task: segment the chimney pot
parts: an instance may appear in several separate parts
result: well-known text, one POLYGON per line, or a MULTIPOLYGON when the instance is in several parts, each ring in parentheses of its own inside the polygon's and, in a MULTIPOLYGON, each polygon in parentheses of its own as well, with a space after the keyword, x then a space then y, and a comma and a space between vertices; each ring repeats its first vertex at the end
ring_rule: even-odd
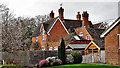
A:
POLYGON ((80 12, 76 12, 78 13, 76 16, 77 20, 81 20, 81 17, 80 12))
POLYGON ((54 17, 53 9, 50 14, 50 19, 53 19, 54 17))
POLYGON ((58 9, 59 15, 59 16, 62 22, 64 20, 64 16, 63 15, 64 10, 61 6, 59 10, 58 9))
POLYGON ((83 11, 82 18, 83 19, 82 22, 82 26, 87 26, 85 27, 90 28, 88 20, 89 14, 88 15, 87 11, 83 11))

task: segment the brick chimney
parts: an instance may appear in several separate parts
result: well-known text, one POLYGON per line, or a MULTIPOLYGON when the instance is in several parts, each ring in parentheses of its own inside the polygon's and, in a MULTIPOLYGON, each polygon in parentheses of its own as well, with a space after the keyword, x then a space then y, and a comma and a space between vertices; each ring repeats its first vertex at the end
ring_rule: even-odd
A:
POLYGON ((81 17, 80 12, 76 12, 78 13, 76 16, 77 20, 81 20, 81 17))
POLYGON ((59 16, 62 22, 64 20, 64 16, 63 15, 64 10, 61 6, 59 10, 58 9, 59 15, 59 16))
POLYGON ((50 19, 54 18, 54 16, 53 9, 50 14, 50 19))
POLYGON ((87 26, 85 27, 90 28, 88 20, 89 14, 88 15, 87 11, 83 11, 82 18, 83 19, 82 22, 82 26, 87 26))

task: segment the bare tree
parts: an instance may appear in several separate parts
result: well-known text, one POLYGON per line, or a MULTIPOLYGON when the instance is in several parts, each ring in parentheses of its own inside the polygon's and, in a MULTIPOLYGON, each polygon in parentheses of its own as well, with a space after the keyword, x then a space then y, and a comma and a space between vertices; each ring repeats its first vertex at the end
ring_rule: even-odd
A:
POLYGON ((31 18, 27 18, 21 17, 15 18, 13 13, 10 12, 9 8, 6 7, 6 5, 0 4, 0 22, 2 22, 2 43, 3 51, 7 51, 11 49, 23 49, 21 50, 29 49, 29 48, 31 44, 31 37, 33 32, 35 28, 36 27, 42 22, 49 20, 49 16, 47 15, 39 15, 35 17, 31 18))

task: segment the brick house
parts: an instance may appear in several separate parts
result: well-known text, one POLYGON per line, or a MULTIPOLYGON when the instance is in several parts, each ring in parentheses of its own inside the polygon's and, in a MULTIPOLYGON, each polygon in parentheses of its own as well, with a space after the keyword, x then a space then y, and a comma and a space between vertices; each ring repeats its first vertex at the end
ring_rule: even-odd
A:
POLYGON ((71 33, 74 33, 76 28, 78 27, 85 26, 88 28, 92 28, 94 27, 91 22, 91 21, 88 20, 88 18, 89 14, 85 11, 83 12, 82 17, 83 20, 81 20, 81 16, 79 11, 76 16, 77 20, 68 19, 64 19, 64 10, 61 6, 59 10, 58 9, 59 15, 59 16, 54 18, 54 14, 53 11, 51 11, 50 16, 50 20, 46 21, 47 22, 39 23, 41 24, 37 27, 32 36, 32 42, 39 42, 40 44, 40 50, 47 50, 45 49, 49 50, 47 49, 52 50, 54 50, 55 47, 55 49, 60 45, 60 41, 62 37, 63 38, 71 33))
MULTIPOLYGON (((81 21, 81 16, 80 12, 77 13, 76 18, 77 20, 68 19, 64 19, 64 10, 61 6, 59 10, 58 9, 59 15, 58 17, 54 17, 54 13, 55 12, 51 11, 50 16, 50 20, 46 21, 47 22, 39 23, 41 24, 37 27, 32 36, 32 42, 39 42, 40 44, 40 50, 57 50, 57 49, 60 44, 61 38, 69 37, 67 36, 70 35, 72 33, 76 35, 77 36, 79 36, 80 31, 81 31, 87 34, 87 36, 83 36, 84 39, 86 39, 86 41, 79 40, 79 41, 86 42, 88 40, 93 40, 97 38, 100 36, 98 35, 93 36, 91 35, 90 36, 89 32, 90 31, 91 34, 91 32, 90 29, 91 31, 93 29, 94 32, 94 27, 95 28, 93 24, 92 24, 90 20, 89 22, 89 13, 88 15, 87 11, 83 11, 82 15, 82 19, 81 21), (90 30, 88 31, 87 30, 87 29, 90 30), (97 37, 95 38, 93 37, 97 37)), ((69 43, 73 42, 73 40, 69 41, 68 42, 65 38, 66 47, 69 43)), ((98 29, 97 27, 96 31, 100 32, 104 30, 102 29, 98 29)), ((74 35, 68 38, 71 39, 71 37, 75 36, 74 35)), ((75 39, 74 42, 76 41, 75 39)))
POLYGON ((78 35, 83 38, 88 40, 92 40, 91 41, 87 46, 85 49, 86 54, 96 53, 100 53, 101 50, 104 50, 104 39, 102 38, 100 38, 100 36, 104 30, 105 29, 92 28, 88 28, 84 26, 82 27, 75 28, 77 29, 75 30, 77 34, 78 35))
POLYGON ((81 52, 82 55, 84 55, 84 51, 86 47, 87 47, 91 40, 88 40, 81 37, 80 36, 73 33, 70 34, 65 37, 64 38, 66 45, 66 51, 76 51, 81 52))
POLYGON ((105 57, 106 63, 111 64, 119 64, 120 66, 120 16, 119 18, 115 20, 116 21, 112 23, 109 28, 104 31, 101 36, 102 37, 104 37, 105 41, 105 57))

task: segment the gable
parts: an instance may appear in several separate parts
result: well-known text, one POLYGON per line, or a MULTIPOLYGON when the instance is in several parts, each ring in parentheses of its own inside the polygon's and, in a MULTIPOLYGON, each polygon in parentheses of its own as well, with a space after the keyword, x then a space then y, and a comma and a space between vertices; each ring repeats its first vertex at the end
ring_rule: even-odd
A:
POLYGON ((98 47, 92 40, 85 49, 85 50, 88 49, 96 49, 96 48, 100 49, 100 47, 98 47))
POLYGON ((49 41, 58 41, 62 39, 60 38, 63 38, 70 33, 67 33, 67 32, 64 27, 61 23, 59 19, 57 19, 56 22, 51 29, 48 34, 47 39, 49 41))
POLYGON ((50 28, 47 33, 49 36, 49 33, 54 26, 57 22, 57 21, 61 21, 60 22, 65 31, 69 34, 68 30, 66 28, 63 23, 60 19, 59 16, 55 21, 50 28))
POLYGON ((78 28, 75 30, 78 36, 80 32, 83 32, 83 38, 87 39, 86 38, 86 34, 87 35, 89 36, 89 40, 93 40, 93 38, 90 33, 89 33, 85 27, 82 27, 78 28))
POLYGON ((98 27, 100 28, 104 28, 104 25, 102 24, 98 27))

